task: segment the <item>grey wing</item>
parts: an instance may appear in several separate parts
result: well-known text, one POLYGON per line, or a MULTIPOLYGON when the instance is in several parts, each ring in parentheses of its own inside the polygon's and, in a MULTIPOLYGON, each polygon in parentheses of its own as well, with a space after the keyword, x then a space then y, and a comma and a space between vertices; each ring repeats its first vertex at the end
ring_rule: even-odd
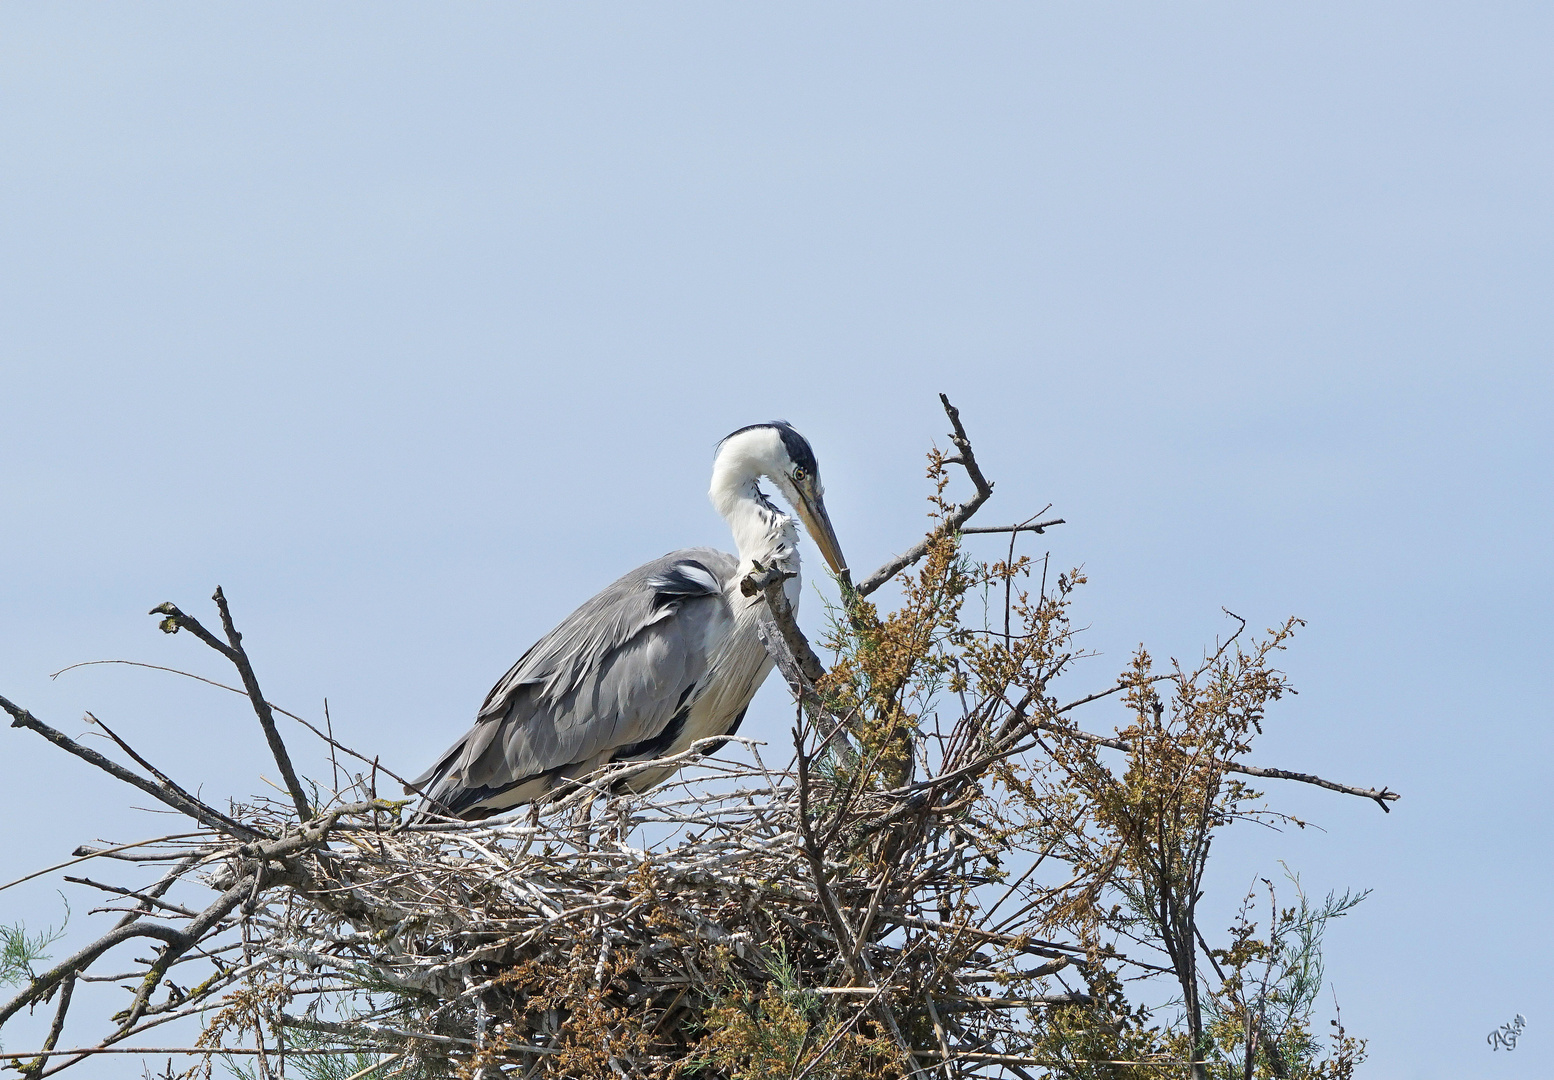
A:
POLYGON ((479 817, 538 797, 560 776, 580 775, 618 756, 651 756, 662 734, 687 710, 707 672, 709 643, 730 629, 733 620, 723 591, 738 569, 735 558, 713 549, 684 549, 650 562, 609 585, 528 650, 487 696, 473 728, 439 757, 437 765, 408 785, 450 813, 479 817))

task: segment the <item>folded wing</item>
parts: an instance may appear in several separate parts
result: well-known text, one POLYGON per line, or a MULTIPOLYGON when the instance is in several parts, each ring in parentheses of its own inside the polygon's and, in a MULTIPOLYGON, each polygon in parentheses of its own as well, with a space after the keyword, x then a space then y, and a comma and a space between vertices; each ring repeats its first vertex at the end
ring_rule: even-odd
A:
POLYGON ((439 757, 437 764, 410 784, 441 811, 477 819, 538 797, 562 779, 584 775, 620 754, 651 745, 691 705, 706 676, 711 646, 732 628, 732 616, 723 591, 738 569, 734 557, 712 549, 684 549, 633 570, 588 601, 532 647, 494 687, 479 712, 475 726, 439 757))

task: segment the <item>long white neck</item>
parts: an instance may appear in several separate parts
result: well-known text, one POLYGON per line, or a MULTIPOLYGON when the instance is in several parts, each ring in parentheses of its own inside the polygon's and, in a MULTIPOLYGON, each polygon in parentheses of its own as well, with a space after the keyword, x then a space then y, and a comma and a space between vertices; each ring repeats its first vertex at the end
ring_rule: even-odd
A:
POLYGON ((766 567, 777 565, 794 575, 785 588, 791 602, 796 602, 799 591, 799 569, 798 534, 795 520, 777 508, 760 490, 759 481, 763 475, 769 475, 769 467, 762 459, 763 455, 749 452, 744 446, 725 446, 715 462, 709 496, 714 506, 729 524, 740 558, 739 578, 748 574, 757 562, 766 567))

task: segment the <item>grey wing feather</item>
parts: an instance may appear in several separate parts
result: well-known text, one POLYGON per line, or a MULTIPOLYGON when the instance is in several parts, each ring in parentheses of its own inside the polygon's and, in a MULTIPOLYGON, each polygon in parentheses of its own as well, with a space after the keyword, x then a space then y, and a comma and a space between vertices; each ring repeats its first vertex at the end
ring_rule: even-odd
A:
POLYGON ((442 755, 435 766, 409 786, 457 813, 524 783, 583 764, 606 760, 611 750, 643 743, 663 731, 707 672, 708 642, 720 623, 731 619, 723 591, 738 569, 734 557, 713 549, 684 549, 639 567, 604 589, 531 647, 485 698, 474 727, 442 755))

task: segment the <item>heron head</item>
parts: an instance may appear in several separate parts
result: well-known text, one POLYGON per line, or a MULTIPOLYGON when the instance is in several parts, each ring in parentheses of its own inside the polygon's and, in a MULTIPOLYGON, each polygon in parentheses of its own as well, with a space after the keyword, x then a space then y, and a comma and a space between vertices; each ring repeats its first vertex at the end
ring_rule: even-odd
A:
POLYGON ((840 578, 847 579, 848 570, 824 503, 824 491, 814 453, 808 441, 786 421, 778 420, 738 429, 719 443, 719 461, 727 454, 738 457, 743 468, 753 475, 764 475, 774 483, 793 507, 832 571, 840 578))

